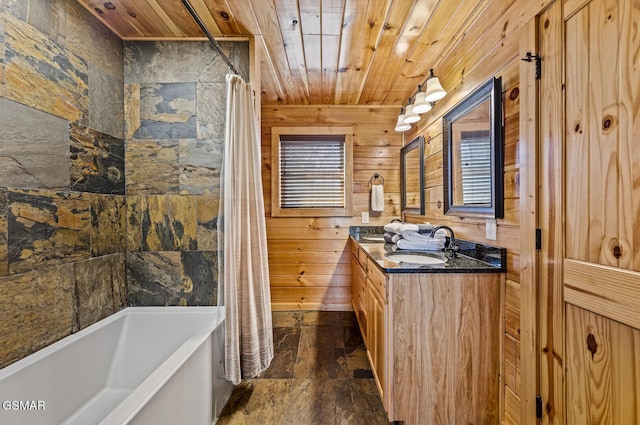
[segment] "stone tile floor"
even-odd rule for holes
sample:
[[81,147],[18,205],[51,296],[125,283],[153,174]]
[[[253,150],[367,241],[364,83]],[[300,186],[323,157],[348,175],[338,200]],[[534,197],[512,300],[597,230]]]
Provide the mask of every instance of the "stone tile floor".
[[270,367],[256,379],[245,380],[235,388],[218,421],[218,425],[290,425],[368,425],[389,424],[373,378],[363,342],[353,312],[294,311],[290,312],[273,312],[274,340],[275,356]]

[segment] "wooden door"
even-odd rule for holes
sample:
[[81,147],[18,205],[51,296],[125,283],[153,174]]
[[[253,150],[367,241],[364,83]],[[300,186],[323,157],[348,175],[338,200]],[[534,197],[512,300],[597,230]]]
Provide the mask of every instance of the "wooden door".
[[543,398],[542,424],[640,424],[640,100],[640,0],[563,0],[546,11],[539,19],[540,53],[543,59],[543,77],[540,83],[539,223],[543,234],[539,279],[539,313],[538,344],[540,359],[540,392]]
[[640,33],[640,2],[636,0],[595,0],[574,11],[565,9],[566,67],[566,119],[565,130],[566,170],[566,249],[563,268],[564,300],[566,304],[566,398],[567,424],[640,424],[640,285],[640,133]]

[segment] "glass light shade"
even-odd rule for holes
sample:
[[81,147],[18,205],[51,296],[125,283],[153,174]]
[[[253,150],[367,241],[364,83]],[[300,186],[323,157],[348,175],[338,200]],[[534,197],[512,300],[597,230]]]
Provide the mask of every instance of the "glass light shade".
[[405,114],[403,122],[407,124],[418,122],[420,119],[419,115],[414,112],[413,111],[413,105],[408,105],[405,110]]
[[446,92],[441,85],[438,77],[433,76],[428,79],[426,83],[427,87],[425,93],[425,100],[428,102],[435,102],[443,98],[446,94]]
[[397,123],[395,129],[395,131],[402,132],[409,130],[411,127],[411,125],[404,122],[405,114],[400,114],[398,117]]
[[425,100],[426,92],[418,92],[415,97],[415,101],[413,106],[412,111],[418,114],[422,114],[431,111],[432,107],[431,103]]

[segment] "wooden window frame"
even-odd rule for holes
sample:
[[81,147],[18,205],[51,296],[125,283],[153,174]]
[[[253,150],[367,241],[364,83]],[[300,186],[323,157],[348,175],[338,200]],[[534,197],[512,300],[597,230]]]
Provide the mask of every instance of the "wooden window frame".
[[[271,185],[272,217],[352,217],[353,177],[353,127],[325,127],[272,127],[271,132]],[[345,197],[344,208],[280,208],[280,135],[343,135],[345,146]]]

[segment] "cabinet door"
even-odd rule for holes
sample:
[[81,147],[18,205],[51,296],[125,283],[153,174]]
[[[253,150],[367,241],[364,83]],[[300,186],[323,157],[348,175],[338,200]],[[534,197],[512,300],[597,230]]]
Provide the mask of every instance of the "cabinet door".
[[359,267],[357,263],[357,257],[352,256],[351,265],[351,271],[352,275],[351,284],[352,305],[357,317],[357,302],[359,294],[359,289],[362,285],[360,282],[360,274]]
[[387,409],[386,395],[385,340],[385,304],[383,299],[378,293],[373,285],[370,284],[368,288],[368,306],[369,328],[369,342],[368,349],[372,364],[374,375],[385,409]]
[[352,259],[352,302],[353,306],[365,344],[367,344],[367,315],[365,307],[366,305],[366,275],[364,271],[357,261],[357,256]]

